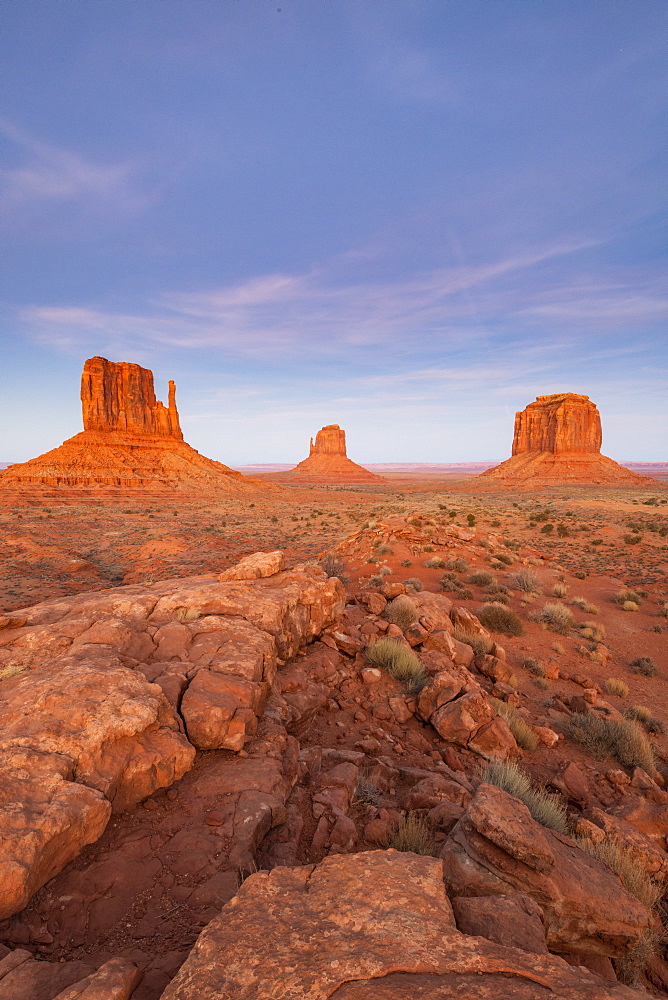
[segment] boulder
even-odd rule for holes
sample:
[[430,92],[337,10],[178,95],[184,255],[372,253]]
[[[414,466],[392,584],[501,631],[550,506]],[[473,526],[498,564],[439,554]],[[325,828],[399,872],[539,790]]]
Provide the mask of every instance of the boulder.
[[478,788],[469,806],[442,849],[446,883],[451,894],[457,896],[503,896],[520,893],[530,896],[542,910],[548,948],[562,953],[572,951],[617,957],[628,953],[637,945],[650,923],[650,915],[644,906],[624,888],[619,878],[600,862],[579,849],[574,842],[537,824],[523,803],[496,787],[483,783]]
[[257,552],[245,557],[237,563],[221,573],[218,578],[221,582],[233,580],[253,580],[272,576],[279,572],[284,567],[284,554],[280,549],[270,552]]
[[356,855],[331,855],[318,864],[293,869],[281,867],[247,877],[235,898],[204,929],[191,953],[162,996],[162,1000],[212,1000],[224,997],[245,1000],[308,996],[309,1000],[408,1000],[460,996],[472,999],[512,996],[522,1000],[534,1000],[539,995],[569,996],[569,1000],[631,1000],[641,995],[621,985],[609,983],[601,990],[601,980],[550,955],[530,953],[458,932],[443,883],[441,862],[437,859],[392,851],[370,851]]
[[519,893],[515,895],[502,896],[456,897],[451,901],[458,929],[466,934],[482,936],[499,944],[538,954],[544,954],[548,952],[541,909],[531,897]]

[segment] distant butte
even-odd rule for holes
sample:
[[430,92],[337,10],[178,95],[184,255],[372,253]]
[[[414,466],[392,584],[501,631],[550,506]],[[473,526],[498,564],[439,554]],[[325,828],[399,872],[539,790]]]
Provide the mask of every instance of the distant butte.
[[25,463],[14,464],[0,474],[0,491],[25,486],[68,488],[120,488],[124,490],[195,492],[226,492],[277,488],[248,478],[220,463],[202,456],[183,440],[176,403],[176,389],[174,381],[169,382],[168,406],[156,399],[152,372],[135,364],[124,362],[111,362],[101,356],[85,361],[81,383],[81,395],[84,430],[67,440],[59,447]]
[[384,479],[350,460],[347,456],[345,433],[336,423],[323,427],[317,434],[315,440],[310,439],[310,455],[289,472],[283,473],[281,478],[299,480],[303,482],[322,483],[384,483]]
[[641,476],[600,454],[602,439],[601,419],[598,409],[588,396],[568,392],[538,397],[522,411],[516,413],[512,457],[499,465],[484,472],[475,480],[476,484],[489,480],[499,485],[538,486],[565,484],[598,485],[650,485],[656,481]]

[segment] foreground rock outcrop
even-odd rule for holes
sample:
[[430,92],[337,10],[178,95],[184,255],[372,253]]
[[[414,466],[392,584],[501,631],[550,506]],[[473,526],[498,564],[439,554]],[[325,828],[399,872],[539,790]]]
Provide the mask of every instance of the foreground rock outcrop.
[[0,473],[0,489],[13,490],[20,486],[136,489],[153,491],[202,492],[251,491],[278,487],[251,480],[222,464],[201,455],[183,440],[176,403],[174,382],[170,380],[168,407],[155,398],[152,372],[135,364],[111,362],[99,356],[85,361],[81,384],[81,395],[84,431],[67,440],[59,447],[28,462],[13,464]]
[[563,483],[602,485],[651,485],[653,480],[641,476],[600,454],[602,439],[601,419],[598,409],[588,396],[568,392],[539,397],[516,415],[511,458],[476,477],[475,484],[493,481],[495,486],[510,485]]
[[112,812],[122,812],[182,777],[193,764],[196,748],[240,751],[255,734],[278,666],[319,635],[343,611],[343,590],[340,582],[310,565],[260,579],[221,583],[210,576],[168,581],[148,587],[133,586],[46,602],[8,617],[0,634],[0,667],[4,676],[0,692],[0,858],[4,872],[0,890],[0,920],[23,908],[35,891],[102,834]]
[[470,998],[515,997],[525,1000],[558,995],[575,1000],[608,1000],[639,997],[637,992],[597,977],[547,954],[534,954],[459,932],[444,886],[441,863],[437,859],[388,851],[351,855],[332,855],[317,865],[261,872],[245,880],[237,895],[203,931],[185,964],[163,994],[162,1000],[212,1000],[226,996],[238,1000],[276,1000],[294,998],[352,1000],[402,1000],[458,996]]
[[315,440],[311,439],[309,457],[287,473],[282,474],[281,478],[296,479],[306,482],[322,483],[335,482],[361,483],[386,482],[382,477],[353,462],[347,457],[346,448],[345,431],[340,428],[338,424],[324,426],[317,434]]

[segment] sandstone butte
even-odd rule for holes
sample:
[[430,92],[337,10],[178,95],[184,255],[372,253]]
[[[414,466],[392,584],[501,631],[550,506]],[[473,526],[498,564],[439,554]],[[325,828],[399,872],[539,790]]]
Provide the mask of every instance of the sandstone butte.
[[344,482],[349,483],[383,483],[385,479],[355,463],[347,457],[346,448],[345,431],[340,428],[338,424],[325,425],[317,434],[314,442],[311,437],[309,457],[301,462],[293,469],[282,474],[280,478],[297,479],[303,482],[326,483]]
[[590,485],[652,485],[653,481],[627,469],[600,453],[602,434],[600,414],[595,404],[585,395],[567,392],[538,397],[515,417],[514,437],[511,458],[476,477],[476,485],[488,479],[499,485],[537,486],[563,483]]
[[174,381],[169,382],[168,406],[156,399],[152,372],[135,364],[124,362],[111,362],[100,356],[85,361],[81,383],[81,396],[84,430],[68,439],[60,446],[30,461],[12,465],[0,473],[0,487],[11,491],[26,485],[63,488],[74,487],[112,488],[190,492],[221,492],[278,489],[273,486],[250,479],[222,464],[201,455],[183,440],[176,403],[176,389]]

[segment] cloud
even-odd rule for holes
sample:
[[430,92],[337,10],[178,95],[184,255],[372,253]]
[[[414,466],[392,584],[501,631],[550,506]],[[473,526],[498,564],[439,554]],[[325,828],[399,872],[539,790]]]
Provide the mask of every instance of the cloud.
[[0,168],[0,206],[7,220],[24,220],[27,215],[67,206],[71,212],[73,206],[90,211],[94,209],[105,214],[132,213],[143,209],[151,199],[137,185],[138,164],[134,162],[94,163],[75,152],[45,143],[6,120],[0,120],[0,132],[10,143],[20,162],[16,165]]

